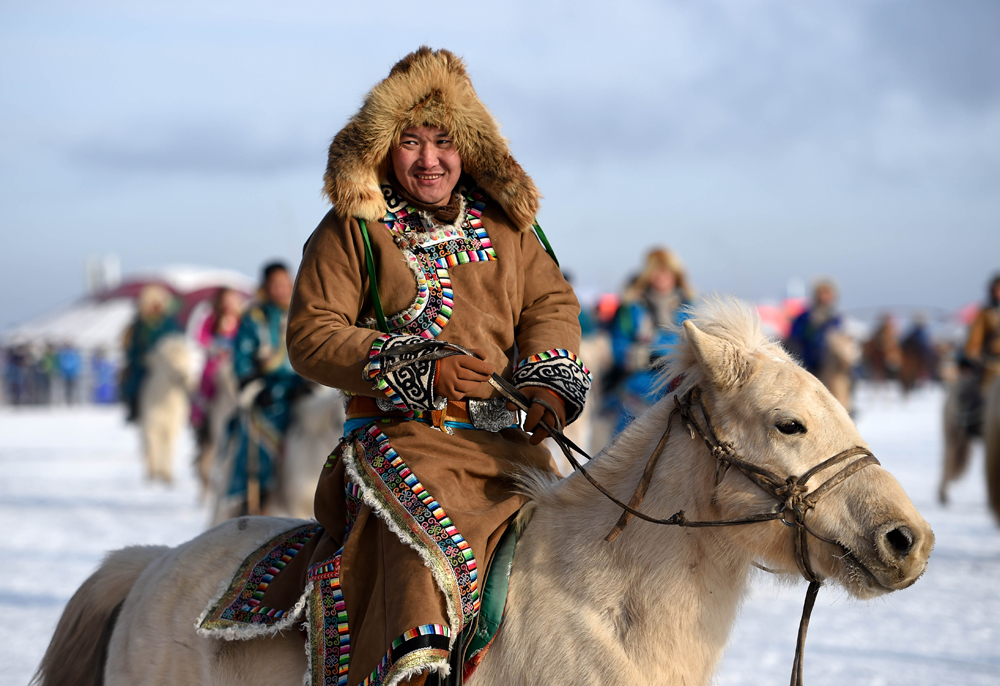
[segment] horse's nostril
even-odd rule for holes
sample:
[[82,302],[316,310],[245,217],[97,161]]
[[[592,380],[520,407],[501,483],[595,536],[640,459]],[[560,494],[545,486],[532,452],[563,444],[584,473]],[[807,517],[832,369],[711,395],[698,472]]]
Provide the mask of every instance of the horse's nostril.
[[895,551],[901,556],[905,557],[913,547],[914,537],[912,532],[907,526],[901,526],[886,533],[886,539],[890,546]]

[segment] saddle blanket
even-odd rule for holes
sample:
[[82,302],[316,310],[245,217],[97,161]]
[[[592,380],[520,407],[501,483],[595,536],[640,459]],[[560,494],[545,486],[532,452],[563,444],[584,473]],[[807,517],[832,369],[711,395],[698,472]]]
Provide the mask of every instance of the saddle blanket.
[[[286,608],[269,608],[261,602],[268,588],[311,540],[323,532],[321,525],[311,522],[290,529],[275,536],[261,545],[244,560],[229,583],[216,598],[211,601],[196,623],[200,635],[228,640],[242,640],[273,635],[286,629],[305,628],[310,649],[312,672],[310,683],[314,686],[346,685],[350,656],[350,639],[348,634],[346,605],[340,585],[340,550],[328,560],[310,567],[303,586],[298,589],[298,601]],[[468,679],[485,656],[501,625],[505,608],[513,557],[518,537],[516,527],[510,526],[504,533],[489,564],[479,614],[463,631],[459,644],[463,651],[463,676]],[[437,648],[448,651],[448,638],[435,626],[414,628],[415,635],[409,638],[428,642],[429,647],[437,640],[443,644]]]

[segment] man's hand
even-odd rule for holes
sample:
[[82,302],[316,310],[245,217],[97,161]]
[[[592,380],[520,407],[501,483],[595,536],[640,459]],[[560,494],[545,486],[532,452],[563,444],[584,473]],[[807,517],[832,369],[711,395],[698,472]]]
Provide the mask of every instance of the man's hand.
[[[555,428],[560,429],[565,425],[566,411],[565,403],[561,397],[553,391],[543,387],[535,386],[526,386],[519,389],[527,398],[530,404],[523,426],[524,431],[531,433],[530,445],[537,445],[548,436],[548,432],[538,426],[540,421],[544,416],[546,423]],[[546,406],[539,403],[530,403],[535,398],[542,400],[550,407],[552,412]],[[508,401],[507,409],[514,410],[518,408]],[[556,412],[559,417],[554,417],[552,411]]]
[[491,376],[494,370],[493,366],[482,359],[487,355],[484,351],[477,349],[470,350],[476,357],[465,355],[452,355],[439,360],[437,364],[437,376],[435,386],[435,393],[439,396],[456,401],[461,400],[474,391]]

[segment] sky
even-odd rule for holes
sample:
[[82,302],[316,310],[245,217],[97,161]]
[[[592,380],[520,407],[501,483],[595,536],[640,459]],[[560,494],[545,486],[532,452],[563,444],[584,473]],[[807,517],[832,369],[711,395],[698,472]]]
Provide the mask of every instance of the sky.
[[254,276],[263,262],[277,256],[297,265],[304,241],[330,207],[320,194],[328,143],[397,60],[423,43],[463,55],[478,93],[501,124],[513,153],[544,194],[539,220],[581,292],[618,289],[652,245],[667,245],[681,254],[700,293],[730,293],[751,300],[780,299],[790,279],[835,278],[846,308],[914,306],[947,311],[983,297],[987,279],[1000,268],[1000,5],[992,0],[769,1],[735,0],[583,2],[285,2],[178,0],[67,2],[0,0],[0,289],[0,330],[82,296],[86,257],[117,254],[125,272],[180,263],[234,268]]

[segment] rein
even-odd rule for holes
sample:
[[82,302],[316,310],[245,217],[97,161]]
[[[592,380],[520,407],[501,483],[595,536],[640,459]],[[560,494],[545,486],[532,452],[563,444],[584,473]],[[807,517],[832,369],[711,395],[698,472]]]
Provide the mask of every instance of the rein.
[[[812,467],[804,473],[783,478],[769,469],[749,463],[738,454],[731,443],[720,440],[703,401],[700,389],[696,385],[681,397],[674,395],[674,406],[668,417],[666,428],[648,460],[642,476],[629,502],[622,502],[585,469],[572,453],[577,453],[590,461],[591,457],[563,434],[561,428],[552,427],[542,418],[538,424],[556,443],[572,466],[603,495],[624,511],[604,540],[614,542],[634,516],[654,524],[695,528],[734,526],[779,520],[792,529],[795,561],[802,576],[809,582],[799,625],[790,686],[803,686],[803,666],[804,648],[809,621],[822,580],[813,570],[809,561],[808,535],[848,552],[840,543],[818,533],[806,523],[805,518],[821,498],[856,473],[868,466],[881,464],[870,451],[859,446],[846,449]],[[694,439],[700,437],[717,462],[715,478],[717,487],[730,468],[734,467],[777,502],[772,511],[726,520],[692,521],[681,510],[666,518],[655,518],[637,509],[644,499],[657,464],[668,442],[675,417],[679,417]],[[394,368],[418,361],[428,361],[471,352],[455,344],[439,341],[426,341],[397,347],[377,355],[374,359],[396,358]],[[531,404],[521,391],[494,372],[488,382],[521,411],[528,412]],[[806,485],[814,475],[857,457],[810,492]],[[428,349],[432,350],[416,358],[398,359]]]

